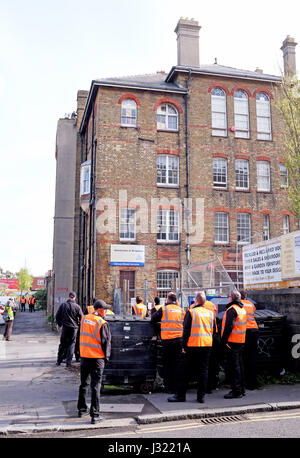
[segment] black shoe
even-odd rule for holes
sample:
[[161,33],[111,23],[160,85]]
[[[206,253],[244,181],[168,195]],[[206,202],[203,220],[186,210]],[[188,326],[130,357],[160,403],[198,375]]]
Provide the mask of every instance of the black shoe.
[[204,403],[205,401],[204,402],[204,397],[197,397],[197,402],[200,403]]
[[56,362],[56,366],[60,366],[62,364],[60,362]]
[[184,402],[186,401],[185,397],[180,397],[176,395],[175,395],[171,397],[170,397],[167,399],[169,403],[170,402]]
[[83,415],[88,413],[88,409],[80,409],[82,410],[78,410],[78,416],[80,419]]
[[228,394],[224,395],[225,400],[226,399],[241,398],[243,397],[243,394],[241,393],[233,393],[231,390]]
[[91,424],[95,424],[103,420],[105,418],[101,416],[97,416],[99,417],[91,417]]
[[68,368],[72,367],[72,365],[73,364],[69,363],[67,364],[66,365],[67,369]]

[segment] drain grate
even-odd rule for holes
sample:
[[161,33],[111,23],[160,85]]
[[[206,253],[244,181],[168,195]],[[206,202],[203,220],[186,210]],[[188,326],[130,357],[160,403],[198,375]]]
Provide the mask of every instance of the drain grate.
[[22,405],[4,405],[0,406],[0,416],[3,415],[18,415],[25,414],[24,406]]
[[201,419],[201,423],[206,424],[204,425],[216,424],[220,424],[232,422],[237,421],[242,421],[247,419],[243,416],[233,415],[235,416],[216,417],[207,418]]

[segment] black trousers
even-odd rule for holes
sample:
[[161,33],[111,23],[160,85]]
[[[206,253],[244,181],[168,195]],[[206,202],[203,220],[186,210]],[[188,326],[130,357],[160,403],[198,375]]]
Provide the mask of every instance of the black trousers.
[[217,386],[219,381],[220,361],[220,338],[218,334],[213,335],[213,342],[209,361],[208,378],[208,389],[211,390],[215,389]]
[[182,349],[182,338],[176,338],[174,339],[166,339],[162,340],[162,353],[163,375],[164,385],[166,390],[174,393],[176,389],[177,383],[177,369],[180,362],[181,355]]
[[83,411],[87,410],[86,397],[86,392],[89,385],[88,380],[90,375],[91,399],[91,403],[89,412],[91,417],[98,417],[100,414],[100,392],[102,380],[103,373],[105,366],[105,359],[89,358],[81,358],[80,372],[81,384],[79,390],[79,394],[77,406],[78,411]]
[[58,349],[57,362],[60,363],[62,362],[65,357],[66,359],[66,364],[71,364],[74,352],[75,344],[76,342],[77,328],[66,327],[64,326],[63,325],[62,329],[59,348]]
[[21,311],[25,311],[25,304],[22,303],[21,306]]
[[230,380],[231,387],[233,394],[238,395],[242,394],[245,390],[244,383],[244,375],[243,354],[244,344],[228,342],[229,347],[225,346],[228,372],[229,382]]
[[183,365],[182,372],[184,374],[183,379],[183,384],[179,389],[177,393],[179,397],[185,397],[188,386],[190,381],[192,377],[195,377],[197,382],[197,399],[204,398],[207,389],[208,379],[208,373],[209,363],[211,352],[211,347],[187,347],[186,354],[182,362]]
[[244,349],[244,360],[245,380],[246,386],[251,389],[257,388],[258,383],[257,380],[257,367],[258,345],[258,336],[259,332],[258,329],[247,329],[246,334],[246,339]]

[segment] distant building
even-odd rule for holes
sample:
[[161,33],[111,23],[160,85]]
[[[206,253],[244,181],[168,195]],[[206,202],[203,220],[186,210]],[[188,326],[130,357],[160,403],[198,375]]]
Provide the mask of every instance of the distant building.
[[[63,256],[67,249],[69,260],[73,259],[73,269],[68,271],[70,282],[65,285],[77,291],[79,304],[88,304],[96,297],[112,302],[115,287],[123,288],[124,280],[129,281],[132,296],[143,289],[145,279],[157,295],[163,296],[175,288],[183,266],[208,261],[218,255],[234,282],[240,285],[242,281],[241,257],[236,245],[258,240],[257,233],[264,240],[298,228],[297,219],[289,212],[286,188],[288,176],[284,164],[283,123],[273,101],[281,80],[280,76],[265,74],[258,68],[254,71],[242,70],[218,64],[202,65],[199,61],[199,26],[197,21],[181,19],[177,25],[178,63],[167,73],[161,72],[145,75],[93,80],[89,91],[79,91],[76,124],[70,128],[70,141],[65,147],[69,155],[68,166],[56,170],[64,179],[62,186],[70,187],[65,198],[69,205],[55,219],[55,225],[61,224],[62,231],[55,230],[54,243],[54,273],[56,286],[58,268],[65,269],[68,264]],[[289,37],[283,43],[284,65],[291,71],[295,70],[295,41]],[[107,232],[101,223],[107,211],[104,200],[113,208],[112,220],[115,229]],[[183,204],[185,199],[191,199],[192,206],[191,213]],[[203,223],[203,237],[197,233],[197,225]],[[196,208],[196,201],[203,202],[203,207]],[[163,198],[173,202],[168,207]],[[74,188],[74,199],[68,197]]]
[[46,278],[45,276],[43,277],[33,277],[33,281],[31,289],[34,291],[44,289],[46,288]]

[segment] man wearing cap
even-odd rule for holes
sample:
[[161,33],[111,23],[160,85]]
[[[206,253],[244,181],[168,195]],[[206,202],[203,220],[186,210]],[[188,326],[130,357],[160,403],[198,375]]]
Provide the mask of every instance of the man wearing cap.
[[80,355],[81,361],[80,370],[81,384],[79,388],[79,393],[77,407],[79,417],[88,412],[86,401],[86,392],[88,385],[87,379],[90,375],[91,397],[91,403],[89,411],[91,418],[91,423],[94,424],[104,418],[100,416],[100,392],[103,372],[106,363],[109,359],[111,351],[111,335],[109,325],[104,319],[106,311],[111,307],[102,300],[96,300],[94,304],[94,313],[89,314],[82,316],[80,331]]
[[73,357],[76,340],[77,333],[81,318],[83,315],[82,311],[80,307],[76,302],[76,294],[73,292],[69,292],[69,297],[67,301],[61,304],[57,311],[55,319],[57,324],[62,328],[60,343],[58,350],[57,360],[56,364],[58,367],[66,356],[66,363],[67,367],[71,367],[71,363]]

